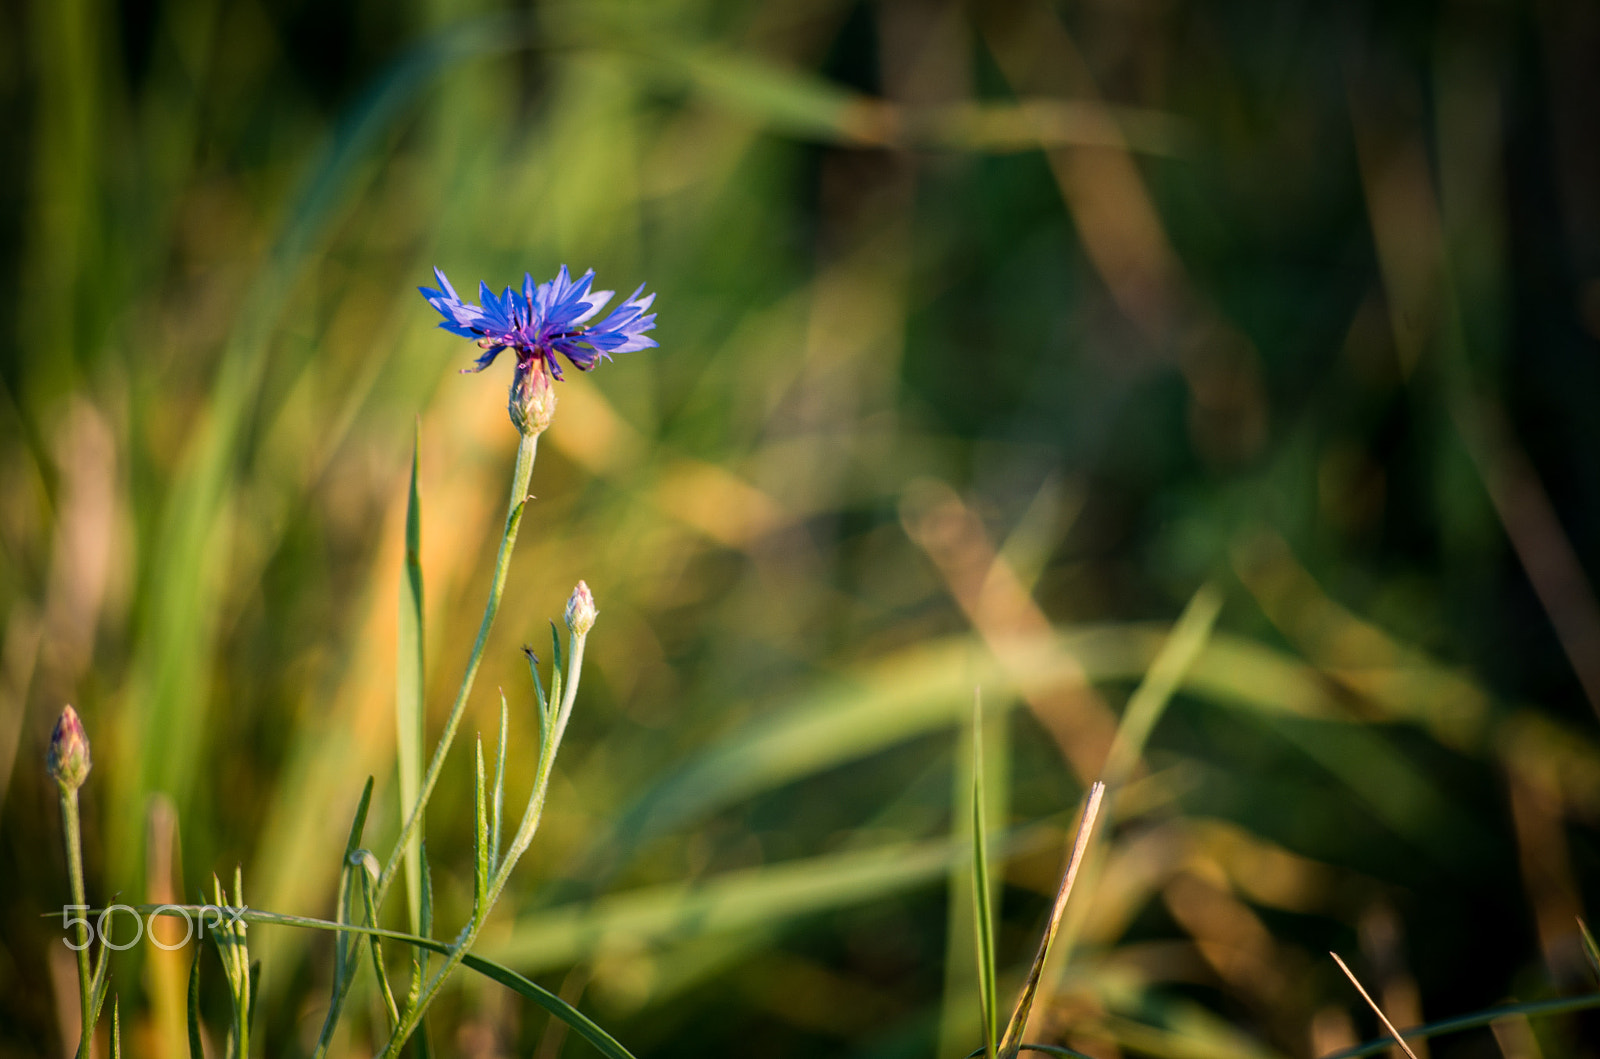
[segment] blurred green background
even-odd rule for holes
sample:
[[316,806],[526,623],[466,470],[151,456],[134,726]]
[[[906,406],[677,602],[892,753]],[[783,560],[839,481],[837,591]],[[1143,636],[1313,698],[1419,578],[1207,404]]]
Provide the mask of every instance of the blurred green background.
[[[326,916],[349,817],[368,773],[378,778],[371,844],[394,835],[395,621],[410,440],[420,415],[428,702],[436,731],[475,633],[516,439],[503,411],[509,369],[461,377],[473,348],[442,332],[415,289],[439,264],[462,291],[594,266],[604,287],[656,289],[660,345],[563,384],[501,615],[466,723],[493,738],[500,686],[512,702],[512,799],[530,783],[537,731],[520,644],[539,644],[580,576],[602,609],[547,821],[482,946],[599,1017],[640,1056],[960,1056],[979,1041],[966,868],[948,840],[961,830],[972,688],[988,705],[989,806],[1006,851],[999,949],[1008,996],[1033,955],[1075,810],[1131,692],[1189,597],[1209,580],[1225,600],[1215,631],[1157,726],[1074,899],[1071,956],[1051,971],[1032,1034],[1106,1058],[1313,1056],[1377,1034],[1378,1025],[1325,954],[1339,950],[1399,1024],[1594,988],[1574,922],[1600,898],[1600,614],[1586,573],[1600,563],[1600,9],[1583,2],[1285,3],[1166,0],[792,0],[486,5],[285,0],[24,0],[0,15],[0,937],[0,1055],[57,1056],[74,1021],[74,973],[53,918],[68,889],[44,747],[64,701],[82,711],[97,764],[85,792],[90,900],[180,899],[240,863],[252,907]],[[331,965],[328,941],[260,927],[259,1055],[304,1055],[320,1020]],[[464,979],[431,1018],[439,1054],[482,1057],[585,1052],[499,987]],[[130,1055],[180,1055],[186,955],[138,945],[115,968]],[[428,828],[445,937],[470,904],[470,749],[449,762]],[[1594,1014],[1483,1029],[1432,1043],[1433,1056],[1596,1057]],[[368,1055],[370,990],[340,1047]]]

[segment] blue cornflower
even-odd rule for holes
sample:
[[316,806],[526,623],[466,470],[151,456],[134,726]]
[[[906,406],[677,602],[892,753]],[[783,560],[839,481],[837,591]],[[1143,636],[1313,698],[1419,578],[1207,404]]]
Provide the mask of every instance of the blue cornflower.
[[657,346],[657,342],[643,334],[655,327],[655,314],[647,312],[656,295],[643,296],[643,285],[601,321],[589,323],[614,296],[613,291],[590,291],[594,275],[592,268],[574,282],[564,264],[555,278],[537,286],[527,273],[521,293],[509,287],[498,297],[480,281],[481,306],[462,301],[441,270],[433,270],[441,289],[419,288],[424,297],[444,318],[439,327],[475,340],[484,351],[469,371],[483,371],[506,349],[514,349],[517,357],[508,409],[514,423],[524,435],[537,435],[547,427],[556,402],[551,380],[563,379],[557,352],[582,371],[590,370],[602,357]]
[[555,354],[559,353],[580,370],[589,371],[602,356],[657,346],[644,332],[654,329],[656,316],[647,312],[656,295],[643,296],[643,284],[626,301],[597,323],[587,323],[615,296],[613,291],[590,291],[595,271],[591,269],[574,281],[564,264],[555,278],[537,286],[527,273],[521,293],[509,287],[498,298],[485,283],[480,283],[481,306],[462,301],[441,270],[434,270],[440,289],[418,288],[430,304],[445,318],[439,326],[461,336],[475,339],[484,352],[476,361],[475,372],[488,367],[503,349],[515,349],[520,370],[532,362],[541,362],[557,380],[564,378]]

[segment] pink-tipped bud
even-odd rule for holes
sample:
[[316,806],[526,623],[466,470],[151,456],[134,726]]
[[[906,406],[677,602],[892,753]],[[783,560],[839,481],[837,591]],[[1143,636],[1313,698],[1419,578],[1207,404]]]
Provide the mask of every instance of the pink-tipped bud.
[[594,625],[598,613],[592,593],[584,581],[580,581],[573,591],[567,604],[565,618],[568,627],[575,636],[585,636]]
[[542,434],[550,425],[557,404],[554,382],[548,369],[541,360],[517,364],[509,394],[508,409],[512,421],[522,435],[532,437]]
[[83,785],[92,767],[90,744],[78,715],[71,705],[66,705],[54,728],[48,752],[47,765],[49,772],[63,789],[75,791]]

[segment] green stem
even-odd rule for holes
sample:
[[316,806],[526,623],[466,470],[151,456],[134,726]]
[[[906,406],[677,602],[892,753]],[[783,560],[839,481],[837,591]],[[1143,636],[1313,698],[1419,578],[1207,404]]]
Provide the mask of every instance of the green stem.
[[236,1059],[248,1059],[249,1055],[250,1004],[249,991],[249,968],[247,963],[244,972],[244,983],[240,993],[235,999],[237,1034],[235,1043],[236,1049]]
[[480,628],[452,709],[423,779],[418,798],[380,875],[375,893],[375,904],[380,909],[404,857],[404,851],[421,824],[425,809],[455,735],[473,685],[500,602],[528,491],[537,449],[537,435],[522,437],[514,471],[506,523]]
[[[60,786],[60,798],[72,902],[82,910],[87,908],[82,855],[79,803],[77,790]],[[76,952],[80,993],[81,1031],[78,1056],[89,1056],[88,1043],[92,1038],[94,1015],[92,1008],[92,976],[89,951],[90,938],[87,920],[80,917],[77,933],[80,947]]]
[[[380,937],[372,936],[368,938],[371,949],[371,956],[376,977],[391,1020],[391,1025],[397,1025],[401,1017],[387,974]],[[377,926],[377,912],[371,888],[370,878],[363,868],[362,888],[368,924]]]
[[443,964],[431,978],[417,1000],[408,1006],[382,1054],[381,1059],[394,1059],[422,1020],[427,1009],[452,971],[464,960],[487,920],[490,911],[503,891],[518,860],[530,844],[542,817],[556,756],[577,691],[586,636],[573,635],[569,641],[566,688],[559,716],[541,750],[530,800],[516,834],[489,885],[484,901],[476,908],[472,919],[452,944]]

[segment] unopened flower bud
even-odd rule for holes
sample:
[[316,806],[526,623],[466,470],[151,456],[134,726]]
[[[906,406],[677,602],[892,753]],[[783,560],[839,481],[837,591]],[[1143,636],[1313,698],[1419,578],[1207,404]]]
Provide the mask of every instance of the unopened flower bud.
[[50,773],[64,790],[75,791],[83,785],[92,767],[90,744],[77,713],[71,705],[66,705],[54,728],[48,752],[47,766]]
[[556,406],[554,383],[548,370],[541,360],[519,362],[515,371],[508,401],[508,409],[512,422],[525,437],[532,437],[543,433],[550,425]]
[[586,583],[580,580],[571,595],[566,607],[565,620],[568,627],[575,636],[585,636],[594,625],[598,613],[592,593]]

